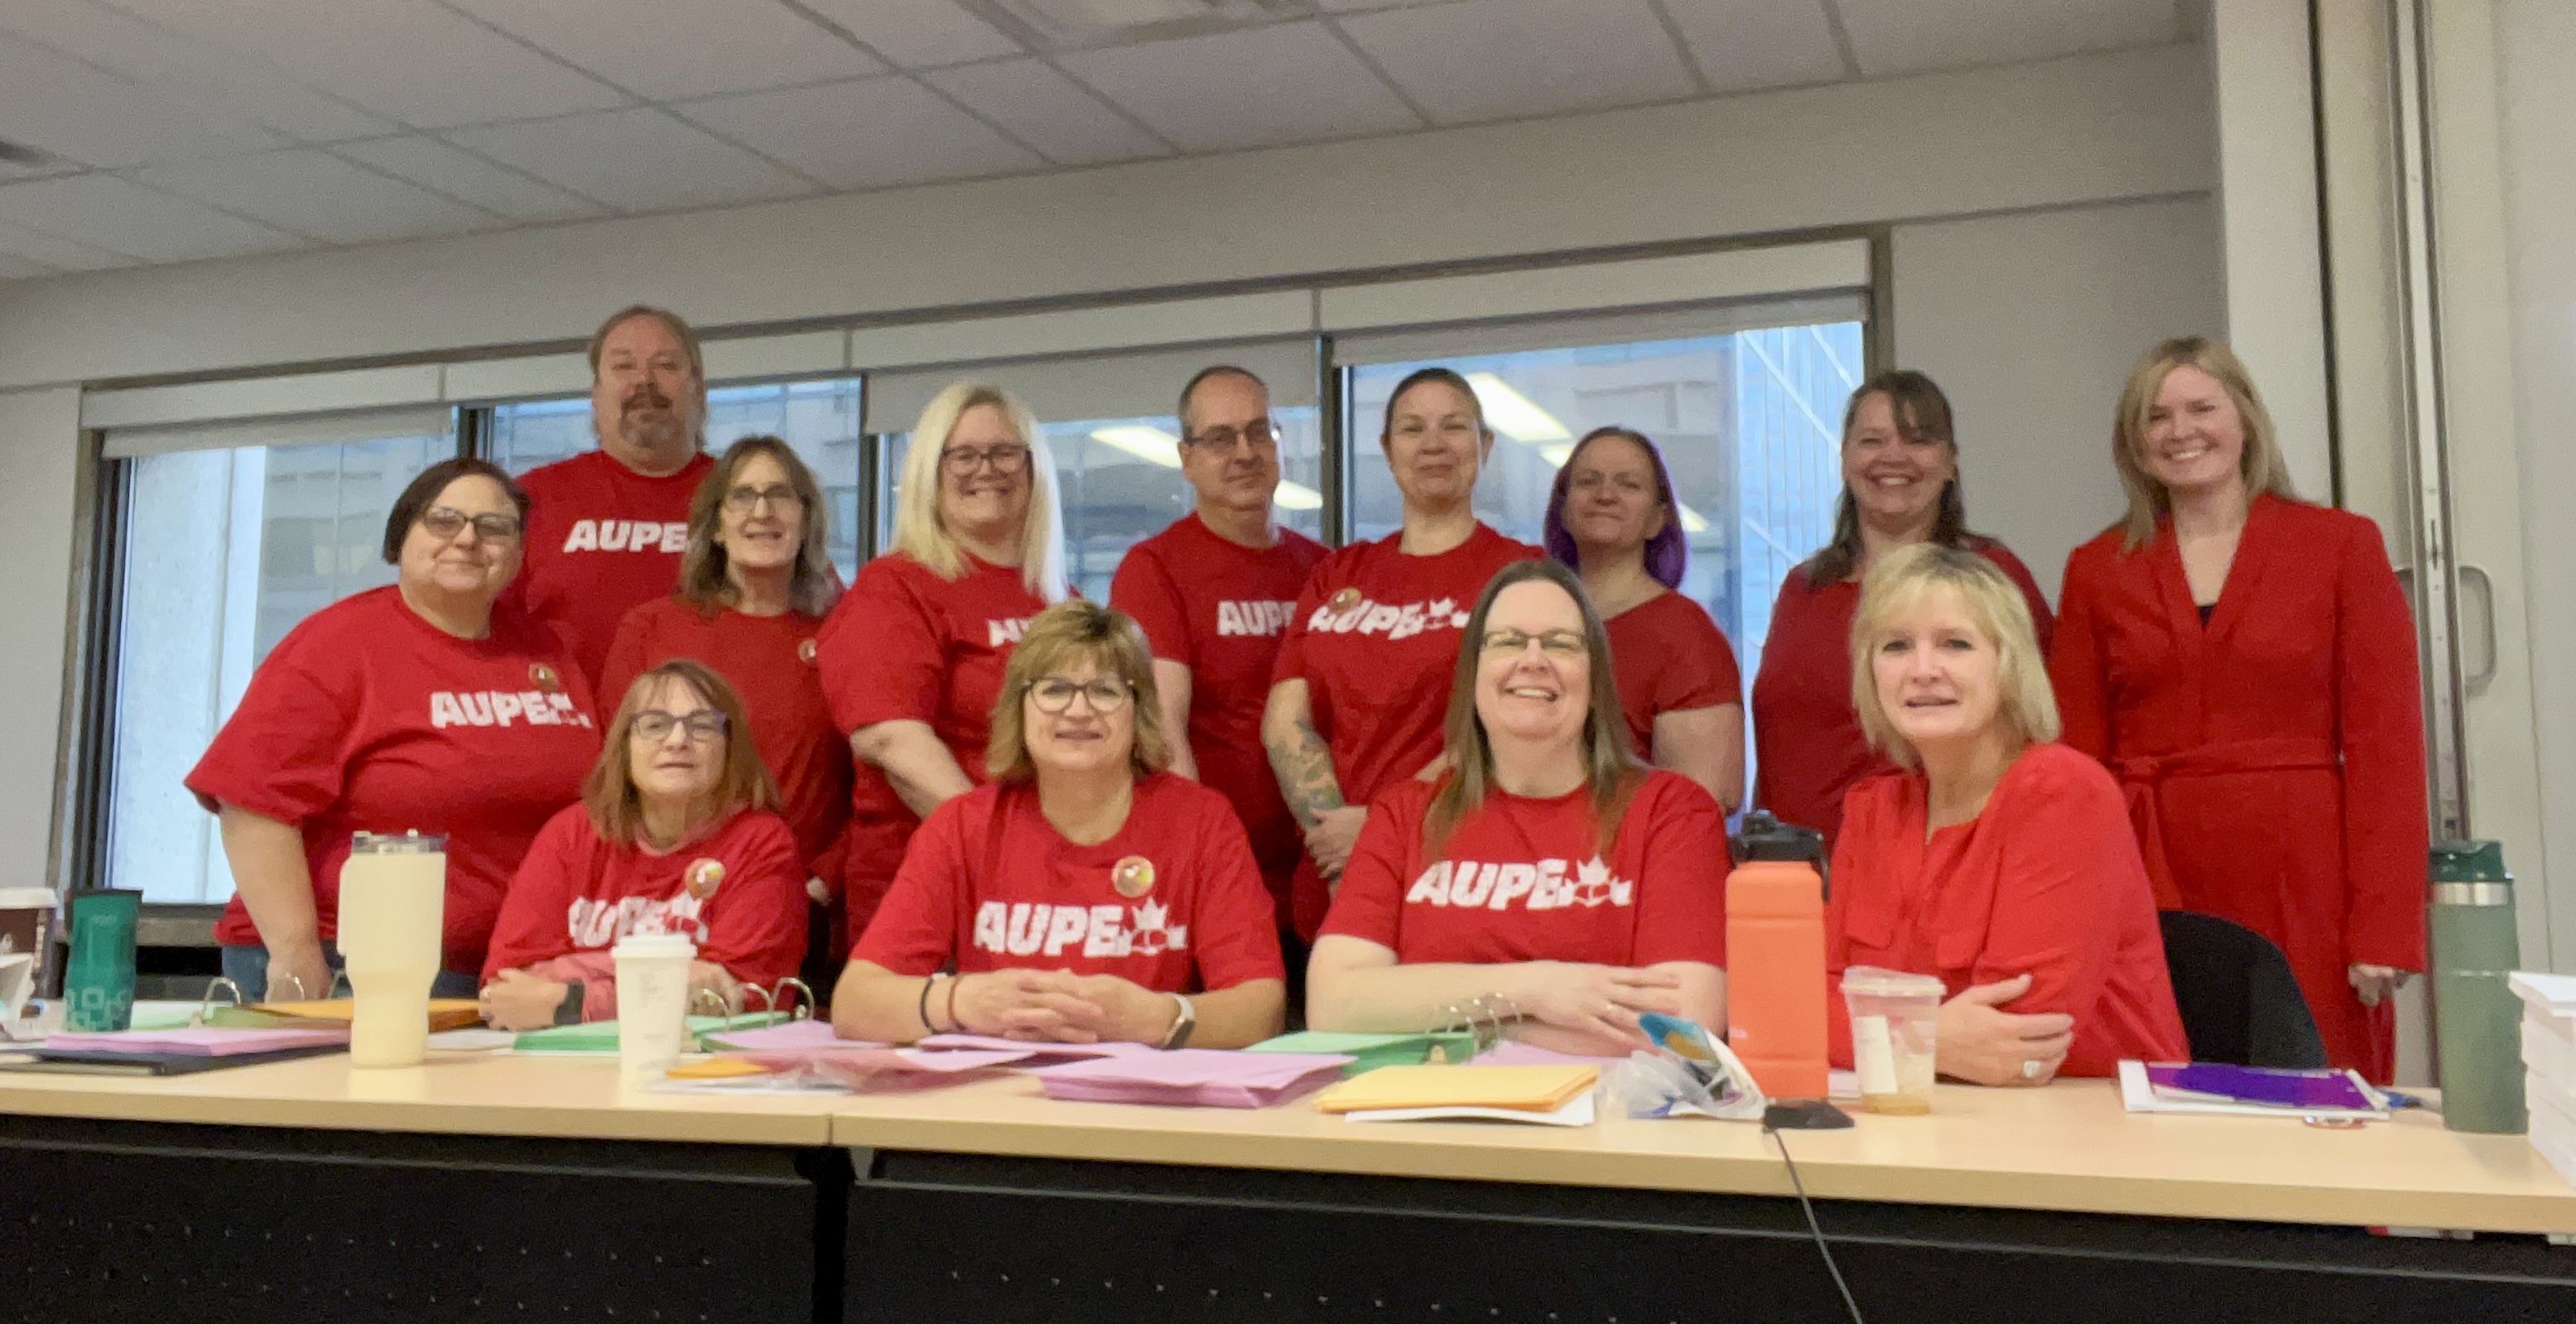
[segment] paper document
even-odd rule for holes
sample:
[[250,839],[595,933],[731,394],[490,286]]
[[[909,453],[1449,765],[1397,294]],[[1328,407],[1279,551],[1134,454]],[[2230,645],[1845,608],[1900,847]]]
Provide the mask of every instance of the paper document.
[[1051,1098],[1152,1105],[1245,1108],[1263,1108],[1338,1078],[1352,1059],[1348,1055],[1182,1049],[1093,1059],[1031,1070]]
[[1462,1121],[1494,1121],[1567,1127],[1590,1126],[1596,1118],[1593,1094],[1587,1089],[1552,1111],[1533,1111],[1514,1109],[1463,1107],[1441,1107],[1358,1110],[1344,1115],[1353,1122]]

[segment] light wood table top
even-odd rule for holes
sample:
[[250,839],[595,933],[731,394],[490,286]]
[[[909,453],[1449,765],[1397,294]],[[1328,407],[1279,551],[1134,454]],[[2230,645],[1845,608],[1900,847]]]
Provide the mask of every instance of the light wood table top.
[[714,1097],[621,1089],[615,1057],[528,1056],[433,1051],[420,1067],[358,1070],[340,1054],[158,1079],[0,1071],[0,1113],[184,1123],[527,1137],[803,1146],[829,1144],[830,1112],[850,1100],[827,1094]]
[[[2033,1090],[1941,1086],[1930,1117],[1855,1116],[1855,1129],[1784,1136],[1811,1197],[2056,1211],[2354,1225],[2399,1225],[2494,1231],[2576,1233],[2576,1192],[2519,1136],[2454,1135],[2420,1109],[2356,1130],[2322,1130],[2288,1119],[2126,1114],[2110,1081],[2068,1081]],[[832,1138],[849,1147],[1764,1195],[1791,1195],[1790,1178],[1773,1144],[1755,1125],[1696,1119],[1649,1121],[1610,1118],[1581,1130],[1505,1123],[1356,1123],[1315,1111],[1311,1097],[1263,1111],[1189,1110],[1045,1100],[1033,1080],[1009,1077],[926,1094],[841,1098]]]

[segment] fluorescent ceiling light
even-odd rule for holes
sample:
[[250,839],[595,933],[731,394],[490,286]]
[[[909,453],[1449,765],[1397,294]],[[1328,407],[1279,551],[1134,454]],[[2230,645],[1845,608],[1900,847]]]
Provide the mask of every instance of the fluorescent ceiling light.
[[1474,373],[1466,378],[1476,394],[1486,419],[1493,428],[1516,441],[1530,444],[1571,441],[1574,435],[1555,417],[1491,373]]
[[1575,449],[1573,445],[1560,443],[1548,445],[1539,448],[1542,456],[1552,467],[1561,468],[1569,461]]
[[1708,532],[1711,526],[1705,518],[1685,504],[1677,506],[1685,533],[1696,534]]
[[1275,492],[1274,501],[1279,507],[1292,510],[1318,510],[1324,505],[1322,495],[1316,490],[1294,482],[1282,480]]
[[1176,469],[1181,467],[1177,437],[1158,428],[1131,425],[1107,427],[1095,430],[1089,434],[1092,439],[1158,465]]

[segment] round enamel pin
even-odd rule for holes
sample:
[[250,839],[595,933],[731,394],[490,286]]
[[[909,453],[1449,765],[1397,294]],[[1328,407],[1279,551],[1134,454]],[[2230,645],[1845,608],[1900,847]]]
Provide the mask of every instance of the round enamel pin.
[[701,858],[691,863],[684,876],[685,886],[691,897],[704,902],[714,896],[725,876],[725,867],[720,861],[710,858]]
[[1132,900],[1144,897],[1151,891],[1155,883],[1155,870],[1151,861],[1141,856],[1129,856],[1120,860],[1113,868],[1111,879],[1114,888],[1123,897]]
[[1356,586],[1345,586],[1333,595],[1329,603],[1330,608],[1337,612],[1346,611],[1358,605],[1362,599],[1362,591]]
[[529,675],[531,684],[539,691],[550,694],[561,692],[561,682],[558,673],[549,665],[542,662],[538,662],[530,664]]
[[817,648],[816,641],[812,638],[807,638],[799,642],[797,651],[800,661],[808,665],[814,664],[817,654]]

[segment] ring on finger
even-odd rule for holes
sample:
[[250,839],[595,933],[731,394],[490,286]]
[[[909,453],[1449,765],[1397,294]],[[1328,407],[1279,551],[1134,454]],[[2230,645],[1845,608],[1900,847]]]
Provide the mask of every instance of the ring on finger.
[[2038,1080],[2044,1071],[2042,1060],[2035,1059],[2027,1059],[2022,1063],[2021,1072],[2022,1077],[2027,1080]]

